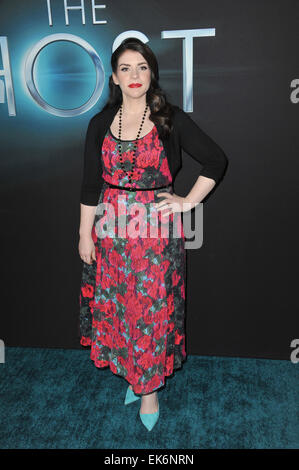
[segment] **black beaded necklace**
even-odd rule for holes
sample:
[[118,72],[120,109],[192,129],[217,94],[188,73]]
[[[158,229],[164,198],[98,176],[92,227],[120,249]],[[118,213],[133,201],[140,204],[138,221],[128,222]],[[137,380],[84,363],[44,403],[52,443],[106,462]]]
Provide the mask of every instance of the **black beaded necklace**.
[[133,151],[133,155],[132,168],[131,172],[126,171],[124,167],[124,165],[122,153],[122,146],[120,141],[121,139],[121,128],[122,122],[121,124],[122,114],[122,105],[120,106],[119,113],[119,136],[118,149],[120,158],[121,166],[124,172],[129,176],[129,180],[132,185],[132,175],[134,171],[136,159],[137,140],[139,137],[145,118],[148,107],[148,103],[145,109],[140,127],[136,138],[134,142]]

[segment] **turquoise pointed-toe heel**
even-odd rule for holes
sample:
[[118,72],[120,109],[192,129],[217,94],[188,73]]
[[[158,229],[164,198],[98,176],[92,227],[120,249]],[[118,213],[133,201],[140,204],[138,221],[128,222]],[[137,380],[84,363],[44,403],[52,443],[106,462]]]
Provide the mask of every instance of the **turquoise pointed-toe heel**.
[[140,397],[140,396],[135,395],[135,393],[128,387],[124,403],[126,405],[131,403],[141,398]]
[[157,412],[144,414],[139,411],[139,415],[142,422],[148,430],[149,431],[151,431],[155,425],[158,420],[159,416],[159,404],[158,406],[158,410]]

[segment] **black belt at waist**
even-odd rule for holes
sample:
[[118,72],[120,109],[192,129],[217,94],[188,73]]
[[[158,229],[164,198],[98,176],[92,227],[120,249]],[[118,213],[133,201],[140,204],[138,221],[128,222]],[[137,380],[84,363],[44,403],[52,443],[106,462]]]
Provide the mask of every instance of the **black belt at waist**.
[[129,191],[150,191],[154,190],[168,188],[166,187],[172,186],[172,183],[169,184],[165,186],[163,186],[151,188],[145,189],[147,188],[131,188],[120,186],[115,185],[106,181],[105,180],[105,184],[109,186],[109,187],[121,189]]

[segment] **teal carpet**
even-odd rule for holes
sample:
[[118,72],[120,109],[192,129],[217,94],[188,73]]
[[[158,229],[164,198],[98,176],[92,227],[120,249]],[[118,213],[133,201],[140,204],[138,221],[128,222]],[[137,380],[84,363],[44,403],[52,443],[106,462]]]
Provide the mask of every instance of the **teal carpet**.
[[153,430],[149,433],[137,416],[140,405],[140,400],[126,406],[123,403],[128,383],[125,379],[112,373],[109,368],[98,369],[89,358],[90,350],[73,350],[5,347],[5,364],[0,364],[0,449],[7,449],[173,449],[299,449],[299,364],[294,364],[290,361],[204,356],[188,356],[182,368],[171,377],[166,379],[166,386],[158,392],[160,407],[160,417]]

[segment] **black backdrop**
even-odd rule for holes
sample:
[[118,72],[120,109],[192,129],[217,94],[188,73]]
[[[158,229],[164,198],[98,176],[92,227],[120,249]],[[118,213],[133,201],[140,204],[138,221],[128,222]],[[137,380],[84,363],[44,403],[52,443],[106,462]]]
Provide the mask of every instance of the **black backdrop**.
[[[70,14],[70,25],[66,26],[61,11],[50,28],[44,9],[46,2],[30,1],[22,8],[19,1],[0,1],[1,36],[7,36],[11,49],[12,71],[16,84],[20,73],[21,53],[17,56],[24,32],[28,47],[42,36],[56,32],[74,32],[87,40],[91,30],[93,47],[107,55],[105,89],[107,93],[111,48],[115,37],[123,31],[136,30],[144,32],[159,61],[160,83],[175,104],[183,106],[183,74],[182,39],[161,39],[163,30],[207,28],[216,28],[216,37],[194,38],[193,111],[190,115],[224,150],[229,160],[229,167],[224,179],[204,201],[204,242],[199,250],[187,250],[187,280],[186,345],[188,354],[289,359],[291,339],[298,338],[297,266],[298,256],[297,192],[298,152],[298,84],[298,37],[299,3],[295,1],[238,0],[150,1],[106,1],[105,25],[92,25],[90,5],[86,3],[86,25],[74,13]],[[2,301],[0,335],[6,346],[81,348],[77,335],[79,285],[82,265],[78,254],[79,196],[83,163],[84,138],[88,121],[105,102],[104,95],[93,108],[81,116],[67,119],[51,115],[38,108],[20,86],[17,90],[17,116],[8,116],[7,103],[1,105],[1,165]],[[185,196],[197,179],[201,167],[184,152],[183,167],[175,181],[175,193]],[[37,32],[26,27],[40,21],[39,11],[42,19]]]

